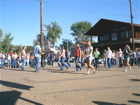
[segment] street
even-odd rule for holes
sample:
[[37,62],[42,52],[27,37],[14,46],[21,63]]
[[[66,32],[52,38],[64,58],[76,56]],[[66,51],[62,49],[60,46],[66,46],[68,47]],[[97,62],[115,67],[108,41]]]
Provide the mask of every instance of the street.
[[54,67],[48,65],[45,70],[40,70],[39,72],[35,72],[34,68],[29,68],[24,71],[21,71],[21,69],[0,69],[0,78],[1,82],[0,87],[0,105],[133,105],[140,104],[140,68],[136,66],[133,66],[131,71],[123,72],[124,68],[113,67],[113,69],[109,69],[102,66],[100,68],[96,69],[96,74],[92,74],[92,70],[90,75],[84,75],[86,72],[86,67],[84,67],[82,72],[74,72],[75,70],[74,63],[72,67],[67,70],[61,71],[59,67],[58,68],[56,63]]

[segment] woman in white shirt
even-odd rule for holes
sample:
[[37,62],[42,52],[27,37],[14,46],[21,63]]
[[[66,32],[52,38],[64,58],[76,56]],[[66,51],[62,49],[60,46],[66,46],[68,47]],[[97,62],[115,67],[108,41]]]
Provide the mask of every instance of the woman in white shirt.
[[7,57],[8,63],[8,68],[11,68],[11,57],[9,52]]
[[90,69],[94,70],[93,71],[93,74],[95,74],[95,72],[96,72],[94,68],[91,64],[92,58],[93,58],[92,54],[93,52],[93,48],[89,40],[86,44],[87,46],[85,50],[85,53],[87,65],[87,73],[84,75],[89,75],[90,73]]
[[107,62],[108,68],[112,69],[111,58],[112,60],[112,52],[110,48],[111,47],[108,47],[106,53],[107,58]]
[[119,50],[118,54],[119,64],[119,68],[122,68],[123,67],[123,63],[121,62],[123,62],[122,57],[123,53],[120,47]]

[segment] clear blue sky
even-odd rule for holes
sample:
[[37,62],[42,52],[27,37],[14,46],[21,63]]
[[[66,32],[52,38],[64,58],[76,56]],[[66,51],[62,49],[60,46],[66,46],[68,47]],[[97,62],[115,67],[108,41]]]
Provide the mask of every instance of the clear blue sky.
[[[73,31],[70,30],[71,25],[77,22],[84,21],[88,21],[92,23],[93,26],[95,24],[102,18],[114,20],[128,22],[130,22],[130,13],[129,0],[43,0],[44,4],[43,5],[43,24],[49,25],[52,22],[56,21],[62,29],[63,33],[62,32],[61,39],[55,44],[59,45],[62,41],[62,38],[65,38],[73,40],[74,38],[69,34]],[[40,8],[39,4],[40,4],[39,0],[0,0],[0,27],[3,31],[3,33],[11,33],[14,38],[14,39],[11,44],[18,45],[22,44],[25,45],[33,45],[33,40],[36,39],[36,35],[40,33]],[[132,0],[134,23],[140,24],[140,0]],[[45,29],[45,27],[42,28]]]

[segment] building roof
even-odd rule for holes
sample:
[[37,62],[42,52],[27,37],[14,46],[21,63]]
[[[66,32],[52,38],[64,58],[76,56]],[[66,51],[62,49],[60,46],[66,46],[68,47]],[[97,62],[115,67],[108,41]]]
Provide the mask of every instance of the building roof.
[[[108,34],[108,32],[111,32],[113,30],[123,26],[124,28],[124,26],[129,27],[131,27],[131,23],[124,22],[112,20],[105,19],[101,19],[86,33],[84,34],[86,35],[99,36],[104,34]],[[140,24],[134,24],[134,27],[139,28],[140,28]]]

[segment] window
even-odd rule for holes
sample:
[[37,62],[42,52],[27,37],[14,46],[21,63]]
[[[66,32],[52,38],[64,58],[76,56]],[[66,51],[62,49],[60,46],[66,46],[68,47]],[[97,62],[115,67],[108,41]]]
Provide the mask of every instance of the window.
[[108,35],[102,35],[104,36],[100,36],[100,41],[103,41],[108,40]]
[[121,34],[121,38],[127,38],[131,37],[131,30],[127,31],[122,31]]
[[112,40],[117,40],[117,33],[112,33]]

